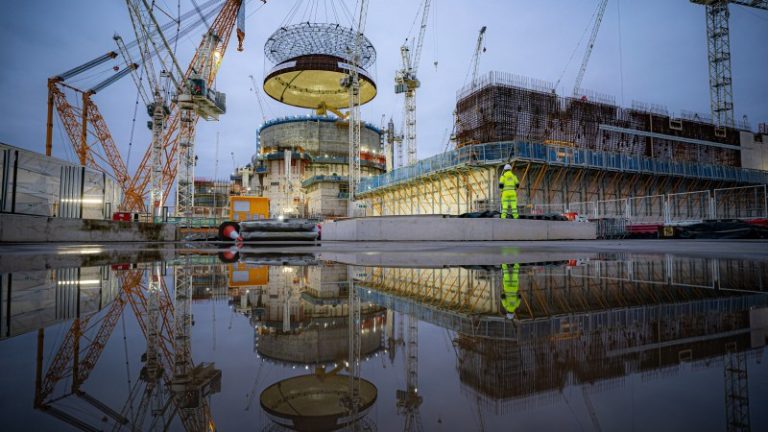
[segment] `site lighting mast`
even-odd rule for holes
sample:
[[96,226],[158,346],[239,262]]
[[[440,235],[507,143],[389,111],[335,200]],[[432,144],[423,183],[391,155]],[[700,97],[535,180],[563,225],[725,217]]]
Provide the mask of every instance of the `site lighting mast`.
[[752,7],[758,9],[768,10],[768,0],[689,0],[693,3],[706,6],[706,14],[707,32],[711,114],[716,125],[720,127],[720,132],[724,134],[724,127],[734,126],[734,110],[731,67],[731,58],[729,28],[729,3]]
[[[417,163],[416,122],[416,90],[420,85],[417,75],[428,19],[431,0],[424,0],[419,33],[413,45],[409,47],[407,39],[400,49],[402,61],[402,67],[395,75],[395,94],[404,93],[404,143],[407,153],[407,166]],[[398,152],[402,156],[402,151]]]

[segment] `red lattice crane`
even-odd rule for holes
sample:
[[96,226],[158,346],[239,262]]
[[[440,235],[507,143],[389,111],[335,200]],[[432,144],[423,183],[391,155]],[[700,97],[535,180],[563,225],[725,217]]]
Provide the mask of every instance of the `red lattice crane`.
[[[212,85],[216,77],[221,60],[224,56],[234,27],[243,4],[242,0],[227,0],[198,47],[192,60],[184,75],[185,83],[202,64],[215,61],[215,65],[211,68],[206,80],[208,86]],[[163,153],[162,186],[164,190],[164,196],[169,196],[170,192],[174,185],[178,168],[179,147],[182,130],[181,111],[178,104],[171,103],[166,132],[163,137]],[[143,156],[135,174],[126,188],[123,208],[128,211],[146,211],[146,198],[151,172],[151,149],[147,149]],[[189,136],[193,136],[196,124],[200,116],[193,113],[188,126]],[[216,42],[211,50],[209,44],[211,34],[215,36]],[[238,35],[241,42],[243,39]]]
[[[65,81],[118,58],[120,53],[111,51],[84,64],[49,79],[46,133],[46,155],[52,155],[53,139],[54,108],[60,118],[65,132],[80,163],[94,168],[113,176],[124,192],[121,210],[147,212],[146,200],[152,169],[151,147],[147,148],[134,174],[130,174],[105,121],[91,97],[101,90],[137,69],[140,65],[129,62],[114,75],[86,90],[80,89]],[[196,15],[200,17],[186,29],[186,33],[204,22],[219,10],[212,24],[206,32],[183,77],[182,83],[186,84],[188,79],[204,68],[209,72],[204,77],[208,87],[213,84],[234,28],[237,23],[238,50],[242,50],[244,35],[244,0],[223,0],[210,0],[179,17],[180,22]],[[162,138],[162,177],[161,186],[167,197],[173,187],[178,171],[180,139],[183,122],[186,126],[185,133],[193,140],[196,123],[200,115],[194,112],[186,122],[181,121],[182,110],[174,100],[171,105],[166,129]],[[167,29],[178,23],[172,21],[158,28],[158,32]],[[76,102],[71,102],[66,93],[73,93],[81,97]],[[139,44],[135,41],[127,45],[129,49]]]

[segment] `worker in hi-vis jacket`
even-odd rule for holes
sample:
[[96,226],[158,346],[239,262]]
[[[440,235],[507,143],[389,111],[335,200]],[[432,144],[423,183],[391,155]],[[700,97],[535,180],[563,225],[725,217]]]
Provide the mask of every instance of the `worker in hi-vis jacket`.
[[503,289],[501,296],[501,303],[506,313],[506,317],[510,319],[514,318],[514,314],[521,302],[521,298],[519,292],[519,275],[520,265],[516,263],[512,265],[511,271],[508,264],[501,264],[503,277],[502,279]]
[[511,165],[506,164],[503,169],[502,175],[499,179],[499,188],[501,191],[501,197],[502,209],[501,218],[507,218],[510,214],[513,219],[518,219],[517,196],[517,189],[519,185],[519,180],[515,174],[512,171]]

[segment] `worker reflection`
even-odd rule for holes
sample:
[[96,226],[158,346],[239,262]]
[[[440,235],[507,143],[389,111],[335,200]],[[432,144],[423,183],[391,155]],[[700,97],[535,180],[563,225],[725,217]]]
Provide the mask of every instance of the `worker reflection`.
[[501,303],[506,312],[506,317],[510,319],[514,318],[514,314],[521,302],[521,298],[519,292],[519,275],[520,265],[516,263],[512,265],[511,272],[508,264],[502,264],[503,284],[503,291],[501,295]]
[[519,185],[519,181],[516,175],[512,171],[511,165],[506,164],[503,169],[502,175],[499,179],[499,188],[501,191],[501,197],[502,209],[501,218],[508,218],[510,214],[513,219],[518,219],[517,196],[517,189]]

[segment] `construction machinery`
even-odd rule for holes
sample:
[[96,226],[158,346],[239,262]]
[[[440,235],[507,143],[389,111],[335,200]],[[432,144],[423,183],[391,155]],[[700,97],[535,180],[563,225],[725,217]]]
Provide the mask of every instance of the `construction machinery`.
[[582,83],[591,55],[602,21],[607,6],[608,0],[600,0],[595,17],[594,23],[592,29],[580,67],[574,84],[573,95],[578,95],[581,90]]
[[[46,155],[51,157],[53,145],[53,113],[55,108],[63,125],[67,136],[81,165],[86,165],[113,175],[124,191],[130,180],[127,168],[104,120],[91,97],[139,67],[136,63],[129,63],[120,70],[119,66],[113,67],[119,71],[108,78],[85,90],[76,87],[67,81],[85,72],[116,58],[118,54],[113,50],[103,55],[72,69],[48,79],[48,94],[46,132]],[[79,101],[70,102],[65,91],[79,96]]]
[[421,20],[418,36],[409,46],[408,38],[400,49],[402,64],[402,68],[395,73],[395,94],[404,94],[404,124],[403,131],[404,135],[403,144],[399,144],[398,153],[401,165],[403,161],[402,146],[405,146],[407,153],[407,166],[417,163],[416,122],[416,89],[421,86],[417,75],[428,19],[431,0],[422,1]]
[[720,127],[719,133],[725,135],[724,127],[734,127],[734,111],[732,81],[729,21],[729,3],[765,10],[768,10],[768,1],[764,0],[689,0],[693,3],[706,6],[706,17],[708,48],[709,80],[710,86],[710,105],[712,117],[716,125]]
[[[114,175],[123,190],[122,210],[146,212],[147,208],[145,200],[151,186],[153,207],[157,207],[169,195],[179,173],[179,183],[182,187],[177,187],[177,214],[189,214],[194,201],[193,177],[194,173],[194,132],[198,119],[214,120],[225,111],[225,96],[212,87],[236,22],[241,26],[237,33],[240,49],[244,38],[244,0],[210,0],[181,15],[174,21],[161,25],[152,13],[153,7],[146,1],[131,0],[127,2],[135,29],[141,37],[127,44],[117,37],[118,51],[112,51],[48,80],[48,111],[46,137],[46,154],[51,155],[53,143],[53,110],[57,111],[80,162]],[[129,62],[131,50],[140,45],[143,65],[149,64],[149,58],[164,58],[160,62],[177,95],[167,103],[158,105],[153,91],[139,90],[140,97],[151,108],[153,144],[147,148],[134,174],[130,175],[105,122],[91,98],[97,92],[138,68],[139,64]],[[181,70],[170,45],[214,17],[185,72]],[[122,55],[125,66],[116,66],[118,73],[87,90],[82,90],[66,83],[70,79],[118,57]],[[67,99],[64,89],[81,95],[82,104],[79,108]],[[186,26],[168,39],[161,33],[183,22]],[[135,78],[137,84],[145,75],[158,77],[148,70]]]
[[[153,28],[154,20],[152,8],[146,8],[138,0],[125,0],[134,32],[139,47],[141,63],[144,67],[143,75],[133,77],[139,95],[147,108],[147,112],[151,119],[148,125],[151,131],[151,142],[150,146],[152,161],[150,196],[150,206],[153,217],[160,218],[163,205],[162,174],[162,151],[161,144],[162,134],[166,124],[167,116],[170,112],[168,106],[168,93],[160,79],[172,77],[167,73],[162,73],[160,76],[156,75],[152,49],[156,49],[165,38],[161,27]],[[123,57],[127,62],[132,60],[130,53],[120,37],[116,35],[115,40]],[[167,64],[174,55],[174,51],[168,51],[162,54],[158,51],[158,58],[163,70],[167,70]],[[148,88],[144,88],[145,81]]]
[[476,85],[478,75],[480,58],[482,53],[486,51],[484,44],[484,38],[487,27],[483,25],[479,31],[478,36],[472,58],[470,63],[471,73],[471,80],[470,82],[473,87]]
[[[85,432],[103,430],[103,425],[96,426],[88,421],[88,409],[71,410],[71,404],[62,404],[63,400],[74,396],[96,410],[95,416],[103,422],[109,421],[114,430],[144,430],[162,424],[166,430],[177,413],[185,431],[216,430],[206,396],[219,390],[221,372],[211,364],[194,364],[190,355],[189,334],[191,322],[187,300],[191,294],[184,278],[178,280],[175,289],[178,298],[175,302],[166,286],[162,263],[155,263],[134,269],[114,271],[119,281],[119,295],[104,313],[95,313],[83,316],[77,315],[46,370],[44,372],[44,329],[38,331],[38,343],[34,407]],[[147,343],[139,380],[132,386],[125,404],[119,411],[108,406],[86,392],[84,388],[126,306],[130,306]],[[68,391],[56,391],[66,382],[71,383]],[[184,275],[188,267],[176,269]]]

